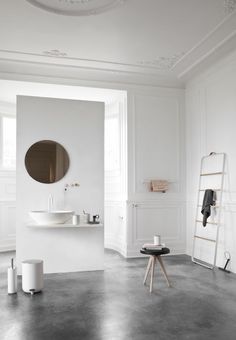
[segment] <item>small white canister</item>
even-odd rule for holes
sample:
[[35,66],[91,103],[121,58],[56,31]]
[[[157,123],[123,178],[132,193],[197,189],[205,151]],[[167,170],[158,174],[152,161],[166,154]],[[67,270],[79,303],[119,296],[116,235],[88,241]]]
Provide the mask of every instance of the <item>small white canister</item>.
[[79,215],[79,218],[80,224],[88,224],[90,219],[90,214],[86,213]]
[[161,245],[161,236],[159,235],[154,235],[154,245]]
[[73,215],[72,218],[72,224],[74,225],[78,225],[79,223],[79,215]]

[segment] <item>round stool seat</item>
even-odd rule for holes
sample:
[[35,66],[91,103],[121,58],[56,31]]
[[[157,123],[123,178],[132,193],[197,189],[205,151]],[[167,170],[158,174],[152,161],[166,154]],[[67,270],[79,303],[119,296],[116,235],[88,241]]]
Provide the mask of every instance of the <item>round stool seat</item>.
[[24,292],[33,294],[42,290],[43,288],[43,262],[42,260],[30,259],[31,260],[26,260],[22,262],[22,288]]
[[170,249],[165,247],[164,248],[156,250],[152,249],[143,249],[143,247],[140,251],[140,253],[144,254],[149,255],[157,256],[166,254],[170,253]]

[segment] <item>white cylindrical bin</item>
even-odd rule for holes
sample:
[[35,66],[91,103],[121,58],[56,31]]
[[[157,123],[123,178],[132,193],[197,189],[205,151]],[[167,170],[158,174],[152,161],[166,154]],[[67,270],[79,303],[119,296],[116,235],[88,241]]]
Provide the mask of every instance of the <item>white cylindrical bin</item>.
[[24,292],[33,294],[42,290],[43,288],[43,261],[41,260],[29,259],[31,260],[26,260],[22,262],[22,288]]

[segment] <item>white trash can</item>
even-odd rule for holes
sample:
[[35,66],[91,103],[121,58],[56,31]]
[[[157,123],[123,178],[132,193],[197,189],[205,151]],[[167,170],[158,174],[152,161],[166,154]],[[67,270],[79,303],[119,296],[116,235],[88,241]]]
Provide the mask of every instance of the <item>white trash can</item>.
[[43,261],[41,260],[29,259],[31,260],[26,260],[22,262],[22,288],[24,292],[33,294],[37,292],[40,292],[43,288]]

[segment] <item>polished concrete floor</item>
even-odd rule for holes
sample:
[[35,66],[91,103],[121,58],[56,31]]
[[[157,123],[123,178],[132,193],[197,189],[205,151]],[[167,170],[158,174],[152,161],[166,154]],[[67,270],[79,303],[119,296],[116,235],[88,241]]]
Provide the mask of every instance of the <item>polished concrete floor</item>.
[[14,296],[7,296],[6,277],[4,267],[12,254],[0,255],[0,340],[101,340],[152,340],[173,339],[182,340],[186,339],[195,340],[236,340],[236,276],[232,274],[226,274],[218,270],[214,272],[191,263],[190,258],[184,255],[164,257],[164,261],[173,287],[168,288],[164,279],[157,269],[155,278],[154,291],[151,295],[148,290],[142,283],[147,260],[142,258],[126,260],[109,250],[106,254],[106,266],[105,271],[45,275],[45,288],[43,292],[32,297],[23,293],[20,289],[20,281],[18,294]]

